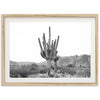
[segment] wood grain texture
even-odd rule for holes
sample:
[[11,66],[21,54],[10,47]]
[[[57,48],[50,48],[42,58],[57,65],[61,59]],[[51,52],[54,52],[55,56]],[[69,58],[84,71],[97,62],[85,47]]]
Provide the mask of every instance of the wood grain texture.
[[72,17],[85,18],[83,17],[87,18],[91,18],[90,17],[94,18],[98,17],[98,14],[2,14],[3,17]]
[[1,57],[2,55],[1,59],[2,57],[1,61],[2,60],[1,64],[2,62],[2,82],[1,80],[3,86],[5,83],[5,17],[3,15],[1,19],[2,25],[2,49],[1,47],[2,51],[1,49],[2,54]]
[[95,73],[96,77],[95,75],[95,81],[98,86],[98,14],[95,18],[95,71],[96,75]]
[[[2,20],[1,18],[2,22],[1,20],[2,24],[2,56],[1,54],[2,62],[2,80],[1,82],[3,86],[17,86],[15,85],[20,86],[25,86],[40,85],[50,85],[48,86],[53,85],[86,85],[91,86],[98,85],[98,14],[2,14]],[[41,17],[39,18],[45,17],[43,18],[48,17],[59,17],[63,18],[64,17],[69,18],[67,17],[75,18],[73,17],[78,18],[95,18],[95,83],[34,83],[30,82],[29,84],[29,82],[25,83],[16,83],[18,82],[14,83],[12,83],[8,82],[10,83],[5,82],[5,19],[8,17],[18,17],[16,18],[21,17],[29,17],[27,18],[35,17]]]

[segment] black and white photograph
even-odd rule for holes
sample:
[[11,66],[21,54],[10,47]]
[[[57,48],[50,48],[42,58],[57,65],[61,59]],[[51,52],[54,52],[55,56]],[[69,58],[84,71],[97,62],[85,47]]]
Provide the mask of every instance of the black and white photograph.
[[[36,78],[55,78],[53,77],[57,78],[66,77],[64,78],[71,77],[90,77],[91,73],[90,70],[91,66],[90,61],[91,58],[90,53],[90,44],[86,42],[88,41],[83,37],[84,33],[85,35],[85,31],[83,34],[78,33],[82,36],[80,37],[76,36],[76,35],[73,30],[72,33],[67,33],[72,35],[70,36],[69,34],[68,36],[71,40],[67,39],[64,34],[58,35],[58,37],[56,39],[52,40],[51,35],[51,27],[48,28],[49,33],[45,33],[45,30],[42,32],[44,32],[41,41],[39,37],[35,38],[34,37],[34,27],[33,30],[33,39],[28,37],[29,33],[24,32],[26,33],[26,34],[20,37],[21,32],[17,33],[19,34],[18,39],[18,44],[15,40],[16,45],[15,43],[11,49],[15,51],[11,51],[11,55],[12,59],[10,61],[10,77],[20,77],[18,78],[26,77],[31,78],[29,77]],[[63,30],[67,30],[67,28],[62,28],[62,26],[60,32],[59,30],[56,26],[56,29],[58,29],[57,33],[63,32]],[[45,34],[50,36],[49,37],[47,40],[46,40]],[[75,38],[74,40],[72,36],[74,32],[75,36],[73,37]],[[69,42],[72,41],[73,45],[70,45]],[[33,41],[33,45],[28,46],[30,45],[32,41]],[[52,32],[53,38],[55,33]],[[61,35],[61,42],[61,44],[60,41],[60,37]],[[18,52],[18,48],[20,51],[22,52]],[[63,33],[67,34],[66,31]],[[38,29],[37,32],[36,34],[38,34]],[[10,42],[13,43],[14,41]],[[87,32],[86,35],[87,37]],[[40,33],[39,35],[41,36]],[[16,36],[15,39],[17,38]],[[85,38],[88,39],[90,38]],[[26,42],[29,41],[28,43]],[[15,49],[14,47],[15,44]],[[81,47],[79,46],[82,45]],[[60,46],[58,45],[60,44]],[[39,50],[40,48],[40,52]],[[30,57],[28,57],[29,55]],[[29,58],[29,60],[27,59]],[[16,26],[15,27],[16,29]],[[56,33],[56,30],[55,31]],[[32,37],[32,34],[31,35]],[[77,44],[74,44],[75,43]],[[21,54],[18,54],[19,53]]]
[[6,72],[5,76],[7,82],[45,82],[50,83],[54,82],[73,83],[88,83],[93,82],[95,83],[95,33],[95,18],[81,17],[83,18],[69,17],[30,17],[17,17],[9,17],[5,19],[5,28],[6,28],[5,32],[5,36],[6,42],[5,40],[6,47],[5,54],[8,55],[5,60],[7,62],[6,65],[7,66],[5,72]]

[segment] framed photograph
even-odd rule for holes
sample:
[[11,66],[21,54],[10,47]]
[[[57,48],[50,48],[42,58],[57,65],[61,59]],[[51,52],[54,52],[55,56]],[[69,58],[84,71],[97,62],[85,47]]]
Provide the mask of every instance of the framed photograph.
[[98,83],[98,15],[96,14],[39,14],[41,15],[35,14],[36,15],[30,14],[5,14],[3,15],[2,16],[2,85],[23,85],[21,86],[28,85],[97,85]]

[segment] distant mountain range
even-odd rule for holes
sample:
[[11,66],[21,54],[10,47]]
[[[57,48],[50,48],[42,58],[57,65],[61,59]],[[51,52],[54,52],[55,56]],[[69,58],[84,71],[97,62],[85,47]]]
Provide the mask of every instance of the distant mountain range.
[[[79,66],[90,67],[90,57],[91,59],[90,55],[83,54],[85,55],[81,55],[79,56],[77,55],[73,56],[59,57],[59,59],[57,63],[58,66],[65,66],[69,64],[74,64],[75,66]],[[37,63],[33,62],[20,62],[10,61],[10,65],[14,66],[19,65],[19,66],[24,65],[28,65],[35,64],[37,66],[41,66],[42,64],[42,66],[45,65],[46,65],[46,61],[44,62]]]
[[62,65],[73,64],[77,66],[81,66],[80,65],[88,67],[86,66],[90,66],[90,55],[79,55],[81,56],[75,55],[75,56],[65,57],[60,57],[59,62],[58,60],[58,65]]

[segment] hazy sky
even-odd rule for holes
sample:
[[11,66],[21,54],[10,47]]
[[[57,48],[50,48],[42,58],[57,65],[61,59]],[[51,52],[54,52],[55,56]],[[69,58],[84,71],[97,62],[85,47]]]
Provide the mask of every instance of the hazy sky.
[[91,54],[91,33],[94,21],[94,19],[90,18],[53,18],[29,18],[31,19],[27,18],[22,19],[20,18],[14,19],[14,18],[12,19],[8,19],[10,30],[9,29],[10,37],[10,60],[17,61],[25,61],[40,62],[45,60],[40,56],[40,49],[38,41],[38,37],[42,38],[43,33],[47,34],[46,35],[46,39],[48,39],[49,31],[49,26],[51,27],[51,31],[52,39],[58,38],[56,37],[60,34],[60,38],[58,46],[58,55],[63,56],[79,55],[84,54]]

